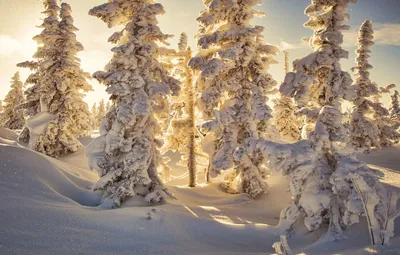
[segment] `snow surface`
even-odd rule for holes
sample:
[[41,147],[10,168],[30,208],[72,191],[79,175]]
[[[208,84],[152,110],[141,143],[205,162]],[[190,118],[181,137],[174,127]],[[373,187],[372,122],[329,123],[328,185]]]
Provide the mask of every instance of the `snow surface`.
[[[23,148],[14,141],[1,139],[0,147],[0,254],[69,254],[221,254],[274,254],[272,245],[280,240],[277,225],[281,209],[287,206],[290,200],[287,183],[282,176],[274,176],[268,181],[271,188],[268,194],[257,200],[250,199],[246,194],[234,195],[226,194],[215,184],[193,188],[187,188],[188,181],[183,169],[172,165],[172,175],[176,177],[166,187],[179,198],[161,206],[149,206],[142,197],[130,198],[120,209],[104,210],[96,207],[101,201],[100,194],[90,190],[91,185],[98,180],[97,174],[88,170],[84,150],[57,160]],[[295,234],[288,238],[288,244],[295,254],[303,252],[307,254],[397,254],[400,250],[400,223],[397,219],[395,235],[389,246],[369,246],[369,238],[365,218],[344,233],[348,238],[340,242],[326,243],[317,240],[327,230],[327,226],[310,234],[301,223],[297,225]],[[372,166],[382,178],[384,183],[394,189],[400,189],[400,164],[397,164],[400,146],[383,149],[378,152],[374,151],[360,157]],[[86,146],[92,138],[86,136],[80,140]]]

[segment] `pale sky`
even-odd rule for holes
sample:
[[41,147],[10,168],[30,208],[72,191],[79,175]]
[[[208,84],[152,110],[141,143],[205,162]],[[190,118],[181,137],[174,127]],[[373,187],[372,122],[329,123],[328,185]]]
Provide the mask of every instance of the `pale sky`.
[[[358,0],[358,5],[350,5],[351,25],[352,30],[346,33],[344,48],[350,52],[350,59],[342,61],[343,69],[349,71],[354,64],[355,55],[357,30],[365,19],[369,19],[373,21],[376,34],[376,44],[372,49],[371,63],[374,67],[370,78],[381,86],[394,83],[400,86],[400,0]],[[36,26],[41,24],[43,6],[41,0],[0,0],[0,99],[4,98],[9,89],[10,79],[16,71],[20,71],[24,81],[30,71],[17,68],[16,64],[23,61],[30,60],[36,49],[36,43],[30,39],[41,31]],[[312,32],[302,26],[308,17],[302,13],[311,0],[263,0],[263,5],[259,8],[267,13],[267,17],[254,19],[254,23],[265,27],[265,38],[268,43],[288,50],[291,55],[291,61],[304,56],[311,51],[308,45],[301,43],[301,38],[310,36]],[[75,24],[80,30],[77,34],[78,39],[85,47],[85,51],[80,54],[83,69],[91,73],[102,69],[112,56],[110,50],[113,46],[106,41],[113,32],[102,21],[87,14],[90,8],[105,2],[107,0],[69,0],[68,3],[72,6]],[[181,32],[186,32],[192,39],[197,31],[196,17],[203,8],[202,0],[159,0],[163,4],[167,13],[159,19],[161,28],[164,33],[177,35],[174,39],[170,40],[171,46],[176,47],[178,37]],[[94,90],[85,99],[90,106],[95,102],[108,98],[104,86],[100,85],[95,81],[90,80]],[[283,69],[283,55],[275,57],[280,63],[271,68],[270,72],[277,81],[282,81],[284,76]],[[195,50],[195,40],[191,39],[191,44]],[[385,96],[385,104],[389,103],[389,97]]]

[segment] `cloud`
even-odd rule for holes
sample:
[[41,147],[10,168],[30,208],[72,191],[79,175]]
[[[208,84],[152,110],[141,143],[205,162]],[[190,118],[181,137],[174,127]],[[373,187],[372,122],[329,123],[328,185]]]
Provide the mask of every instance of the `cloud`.
[[24,49],[23,45],[19,41],[12,37],[7,35],[0,35],[0,56],[10,56],[16,53],[20,53]]
[[374,35],[375,39],[375,43],[378,44],[387,45],[400,46],[400,24],[375,24],[374,27],[375,31]]
[[31,40],[27,40],[23,42],[23,43],[11,36],[4,34],[0,34],[0,56],[4,56],[7,57],[12,56],[16,54],[22,55],[25,58],[29,58],[34,54],[36,47],[37,47],[35,42]]
[[[374,41],[376,45],[383,45],[400,46],[400,24],[390,24],[388,23],[384,24],[376,23],[373,25],[374,29]],[[344,36],[344,42],[343,47],[357,47],[358,28],[353,30],[343,32]],[[289,43],[285,41],[280,41],[280,50],[291,50],[308,48],[310,46],[306,42],[302,41],[295,43]]]
[[283,41],[280,42],[279,48],[282,50],[292,50],[306,48],[307,48],[309,44],[302,40],[301,42],[297,43],[290,43]]

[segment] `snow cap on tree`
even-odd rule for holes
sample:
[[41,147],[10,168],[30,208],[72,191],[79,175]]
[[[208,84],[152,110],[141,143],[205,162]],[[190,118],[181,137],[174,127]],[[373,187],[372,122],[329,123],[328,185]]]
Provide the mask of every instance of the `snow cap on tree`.
[[93,141],[87,150],[90,167],[98,172],[101,178],[93,188],[104,192],[103,206],[116,207],[131,196],[142,195],[148,203],[160,203],[164,202],[168,193],[158,175],[158,168],[161,161],[159,150],[163,143],[157,118],[169,112],[167,97],[178,94],[180,88],[177,80],[168,75],[158,60],[162,49],[156,44],[165,42],[170,36],[162,33],[158,26],[157,16],[165,13],[163,6],[150,0],[113,0],[90,10],[89,14],[101,18],[110,28],[119,25],[124,25],[124,30],[114,33],[108,41],[118,45],[112,49],[114,56],[103,71],[96,72],[93,76],[101,83],[106,85],[113,105],[102,122],[100,130],[101,136]]

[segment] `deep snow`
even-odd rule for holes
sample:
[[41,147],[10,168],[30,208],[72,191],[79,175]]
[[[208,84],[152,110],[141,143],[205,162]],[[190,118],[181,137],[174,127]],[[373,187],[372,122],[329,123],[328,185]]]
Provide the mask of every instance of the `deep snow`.
[[[217,184],[207,186],[201,185],[195,189],[187,188],[187,178],[182,168],[174,167],[172,174],[184,178],[176,178],[166,186],[179,198],[161,206],[149,206],[140,198],[132,198],[119,209],[103,210],[97,207],[101,199],[99,194],[91,191],[90,187],[98,178],[96,174],[88,170],[84,150],[57,160],[26,149],[11,140],[0,139],[0,254],[69,254],[220,254],[274,254],[272,244],[279,240],[279,230],[274,227],[278,222],[280,210],[288,204],[290,197],[285,179],[275,175],[271,180],[271,191],[258,200],[252,200],[246,195],[229,195],[220,190]],[[321,229],[314,233],[307,232],[301,223],[296,229],[296,233],[287,240],[295,253],[316,254],[400,254],[400,221],[396,222],[396,237],[391,240],[391,245],[370,247],[367,228],[364,220],[345,233],[348,239],[334,243],[324,243],[318,240],[327,228]],[[393,147],[359,157],[379,171],[383,182],[395,189],[400,188],[400,166],[399,161],[400,147]],[[91,141],[90,136],[80,140],[85,146]]]

